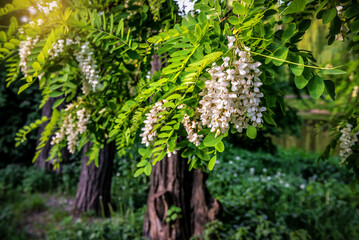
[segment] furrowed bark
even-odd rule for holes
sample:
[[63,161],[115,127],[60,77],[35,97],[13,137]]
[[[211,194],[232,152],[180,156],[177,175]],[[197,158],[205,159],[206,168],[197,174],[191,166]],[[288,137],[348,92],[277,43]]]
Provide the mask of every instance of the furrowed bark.
[[[50,140],[49,140],[46,144],[37,158],[34,163],[35,166],[41,169],[45,169],[49,171],[53,171],[53,166],[50,159],[50,161],[48,161],[48,159],[52,145],[50,144],[52,137],[51,135]],[[58,98],[52,98],[50,97],[44,105],[42,109],[41,115],[47,117],[48,119],[49,120],[40,125],[38,132],[37,139],[38,139],[37,144],[38,145],[42,134],[46,126],[49,122],[53,112],[52,106]],[[66,148],[64,148],[60,151],[62,151],[62,155],[65,160],[69,158],[70,154]],[[59,112],[65,105],[65,103],[62,103],[56,108]],[[55,172],[61,172],[61,164],[60,167],[55,170]]]
[[98,214],[102,214],[102,213],[106,216],[110,216],[109,206],[111,199],[110,193],[112,177],[113,163],[114,158],[115,154],[115,146],[114,142],[108,143],[110,144],[105,143],[104,148],[100,150],[98,162],[100,167],[95,166],[94,162],[87,165],[89,158],[84,154],[90,149],[90,143],[85,144],[83,148],[82,161],[82,167],[76,196],[75,205],[75,209],[76,213],[84,212],[90,210],[94,210]]
[[[162,161],[157,163],[153,168],[151,175],[151,183],[147,203],[147,209],[144,222],[144,234],[146,238],[156,240],[173,239],[189,239],[192,235],[201,236],[203,232],[203,228],[205,224],[217,218],[220,210],[220,205],[218,201],[212,199],[205,185],[206,174],[199,170],[188,171],[187,160],[182,158],[178,155],[173,155],[170,157],[165,157]],[[180,207],[182,216],[174,221],[167,222],[166,219],[168,210],[173,206]]]

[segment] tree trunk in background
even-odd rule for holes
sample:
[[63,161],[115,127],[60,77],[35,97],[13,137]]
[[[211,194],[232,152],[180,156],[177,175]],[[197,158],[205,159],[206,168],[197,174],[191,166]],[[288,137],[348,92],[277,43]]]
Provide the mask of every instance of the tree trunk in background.
[[[154,240],[167,240],[182,239],[186,240],[195,235],[200,236],[203,232],[203,228],[205,224],[216,219],[219,214],[220,209],[220,205],[218,201],[211,198],[208,190],[205,185],[207,175],[200,170],[188,171],[187,159],[180,158],[180,151],[177,155],[167,156],[155,165],[152,169],[150,184],[150,188],[147,201],[147,208],[144,221],[144,237]],[[174,221],[166,222],[167,212],[173,206],[180,207],[182,217],[178,218]],[[162,65],[159,56],[153,55],[151,63],[151,74],[153,75],[155,71],[160,71]]]
[[[200,236],[203,232],[203,228],[205,224],[217,218],[220,210],[220,204],[216,199],[212,200],[205,184],[206,175],[200,170],[194,170],[190,172],[188,170],[187,160],[180,157],[180,155],[173,155],[170,157],[166,157],[160,162],[156,163],[152,170],[151,176],[150,189],[147,202],[147,209],[144,221],[144,234],[146,238],[157,240],[167,240],[182,239],[187,240],[193,235]],[[181,208],[181,213],[182,217],[168,223],[166,220],[167,212],[173,206]]]
[[[45,145],[37,159],[36,159],[34,163],[38,168],[43,169],[50,171],[53,169],[53,164],[52,166],[51,162],[47,161],[51,148],[51,144],[50,144],[52,136],[51,136],[49,141]],[[40,137],[46,126],[49,122],[52,115],[53,111],[52,107],[56,100],[60,98],[52,98],[50,97],[45,104],[42,109],[41,116],[46,116],[49,120],[40,125],[38,132],[37,140],[37,144],[38,146],[39,142]],[[65,159],[69,158],[70,154],[66,148],[62,148],[62,155]],[[65,104],[63,103],[56,108],[60,111],[63,108]],[[60,168],[59,168],[54,171],[58,172],[61,172],[61,166],[60,164]]]
[[89,149],[91,143],[87,143],[83,148],[82,161],[82,166],[75,203],[75,210],[77,213],[84,212],[88,210],[94,210],[98,214],[102,214],[102,210],[101,203],[103,206],[103,210],[106,217],[110,215],[108,204],[110,204],[111,197],[110,194],[112,176],[113,166],[113,162],[115,154],[115,142],[108,143],[110,144],[105,143],[104,148],[100,150],[98,159],[99,167],[95,166],[94,162],[93,162],[87,166],[87,163],[89,159],[85,154]]

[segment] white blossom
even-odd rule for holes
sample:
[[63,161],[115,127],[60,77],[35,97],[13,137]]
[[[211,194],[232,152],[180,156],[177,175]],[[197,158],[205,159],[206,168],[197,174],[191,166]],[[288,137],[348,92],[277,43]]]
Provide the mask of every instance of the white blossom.
[[353,127],[351,124],[347,124],[345,128],[344,128],[340,131],[342,134],[339,140],[340,140],[340,151],[339,155],[343,158],[342,159],[341,163],[345,163],[344,162],[347,158],[347,157],[351,155],[353,151],[352,151],[351,147],[356,144],[356,143],[358,140],[357,136],[358,132],[352,134],[351,132]]
[[[187,134],[187,139],[191,142],[197,146],[201,145],[200,144],[200,139],[204,137],[203,135],[199,135],[198,133],[202,128],[201,123],[195,120],[196,118],[193,120],[192,121],[187,113],[186,113],[183,118],[182,122],[188,135]],[[198,114],[194,114],[195,116]]]
[[155,115],[161,112],[167,110],[161,106],[168,101],[167,100],[163,100],[163,102],[161,101],[156,102],[152,108],[151,108],[150,112],[145,114],[146,118],[147,119],[143,122],[145,123],[145,127],[140,130],[144,131],[140,135],[142,139],[142,143],[146,145],[148,147],[150,144],[150,142],[154,141],[157,136],[157,132],[155,129],[153,132],[153,128],[155,124],[157,124],[159,117]]
[[359,88],[358,86],[354,86],[352,93],[352,97],[355,98],[357,97]]
[[[252,125],[256,127],[263,123],[262,112],[266,111],[266,107],[261,107],[260,104],[263,93],[259,90],[263,84],[259,78],[261,72],[258,67],[262,64],[258,62],[253,62],[250,53],[250,49],[244,46],[244,51],[239,50],[239,48],[235,48],[235,53],[233,59],[229,57],[223,58],[223,63],[220,67],[213,63],[213,67],[208,71],[213,79],[205,81],[205,89],[199,95],[204,96],[199,102],[200,107],[198,111],[201,115],[201,122],[203,126],[208,126],[212,132],[216,132],[216,136],[227,131],[230,123],[240,132]],[[235,41],[235,36],[228,36],[229,41],[228,48],[232,48]]]
[[[37,4],[37,8],[38,8],[40,12],[44,13],[45,15],[49,15],[51,11],[59,7],[58,6],[57,1],[47,2],[38,1]],[[31,15],[32,13],[36,14],[36,9],[30,9],[31,7],[28,9]]]
[[100,77],[97,73],[97,66],[96,61],[94,57],[94,50],[90,47],[90,43],[88,42],[84,42],[86,43],[82,44],[81,49],[76,55],[76,60],[78,61],[79,65],[79,66],[84,77],[83,86],[82,90],[84,94],[87,94],[91,90],[95,92],[101,88],[101,84],[99,82]]
[[[80,135],[84,133],[87,129],[87,125],[90,120],[90,112],[85,109],[86,108],[82,108],[77,104],[73,104],[71,103],[66,106],[65,110],[66,114],[61,126],[59,130],[55,134],[52,139],[51,144],[52,145],[60,143],[65,137],[67,141],[67,146],[70,153],[74,153],[78,144],[78,139]],[[77,113],[73,114],[75,110]]]
[[19,63],[21,70],[25,76],[28,76],[27,71],[28,73],[29,68],[27,65],[28,59],[27,59],[30,54],[31,54],[31,50],[39,40],[39,37],[37,37],[33,39],[31,37],[27,37],[27,40],[23,41],[21,41],[19,47],[19,51],[20,63]]

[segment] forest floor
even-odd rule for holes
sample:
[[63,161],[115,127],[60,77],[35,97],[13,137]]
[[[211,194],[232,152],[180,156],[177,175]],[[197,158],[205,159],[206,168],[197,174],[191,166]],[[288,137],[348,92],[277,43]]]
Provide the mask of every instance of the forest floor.
[[[58,194],[43,193],[39,193],[31,196],[24,195],[23,203],[17,203],[24,205],[24,204],[28,207],[23,208],[18,212],[19,226],[26,234],[29,239],[46,239],[46,234],[49,229],[61,229],[61,226],[64,221],[68,221],[75,220],[73,213],[73,207],[74,197],[70,196],[62,196]],[[27,204],[24,202],[28,201]]]
[[[247,151],[228,146],[225,154],[219,156],[214,170],[207,180],[207,185],[212,197],[218,199],[223,207],[222,216],[205,227],[205,236],[218,236],[213,239],[359,239],[359,192],[355,193],[350,190],[350,180],[351,174],[338,164],[340,159],[334,157],[326,161],[317,162],[317,155],[295,150],[280,151],[274,154]],[[121,239],[142,240],[143,219],[145,215],[149,178],[132,178],[136,168],[136,161],[119,161],[112,180],[112,201],[113,211],[110,218],[95,217],[94,212],[86,212],[78,216],[74,215],[73,206],[76,191],[65,191],[66,186],[76,186],[76,182],[67,182],[72,179],[78,179],[78,176],[66,177],[71,175],[65,171],[72,170],[72,166],[62,173],[63,182],[51,180],[48,173],[41,173],[36,169],[11,166],[0,170],[0,239],[13,240],[82,240],[101,239],[116,240]]]

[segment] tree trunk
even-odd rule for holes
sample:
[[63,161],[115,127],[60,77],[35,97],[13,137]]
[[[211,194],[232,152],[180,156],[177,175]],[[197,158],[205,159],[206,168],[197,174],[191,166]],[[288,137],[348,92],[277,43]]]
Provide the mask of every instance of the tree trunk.
[[[188,239],[193,235],[200,236],[203,232],[203,228],[205,224],[217,218],[220,208],[220,204],[216,199],[212,200],[208,191],[205,185],[206,175],[200,170],[188,171],[187,159],[181,158],[179,154],[166,157],[160,162],[156,163],[152,170],[151,179],[151,183],[147,203],[147,209],[144,221],[144,233],[145,237],[153,240]],[[172,206],[180,207],[181,211],[181,217],[169,222],[166,221],[167,213]]]
[[[35,166],[41,169],[45,169],[49,171],[51,171],[53,168],[51,161],[47,161],[51,148],[51,144],[50,144],[52,137],[52,135],[49,140],[46,144],[37,158],[34,163]],[[38,146],[39,142],[42,133],[49,122],[52,115],[53,111],[52,107],[56,100],[62,97],[54,98],[50,97],[45,104],[42,109],[41,115],[47,117],[48,119],[49,120],[40,125],[38,132],[37,140],[37,144]],[[70,155],[70,154],[66,148],[62,148],[62,155],[64,159],[68,159]],[[64,108],[65,103],[61,103],[56,109],[60,111],[63,107]],[[61,166],[60,164],[60,168],[57,169],[56,172],[61,172]]]
[[82,166],[75,203],[75,210],[77,213],[84,212],[91,209],[94,210],[98,214],[102,213],[106,216],[110,215],[109,207],[110,201],[110,193],[112,176],[113,166],[113,162],[115,154],[115,146],[114,142],[108,143],[110,144],[105,143],[104,148],[100,150],[98,159],[99,167],[95,166],[94,162],[88,165],[87,164],[89,158],[84,154],[90,149],[90,143],[85,144],[83,148],[82,161]]
[[[216,219],[219,214],[220,208],[220,204],[216,199],[212,200],[208,190],[205,185],[207,175],[200,170],[188,171],[187,159],[180,158],[180,151],[177,155],[167,156],[155,165],[152,169],[150,184],[150,188],[147,201],[147,208],[144,223],[144,237],[154,240],[168,240],[181,239],[188,240],[192,235],[199,236],[203,233],[203,228],[205,224]],[[166,221],[168,210],[172,207],[177,207],[181,209],[181,217],[169,222]],[[160,71],[162,63],[159,57],[156,54],[152,56],[151,67],[151,74],[153,75],[155,71]],[[166,65],[166,60],[163,64]]]

